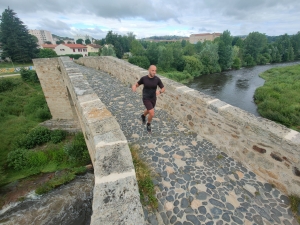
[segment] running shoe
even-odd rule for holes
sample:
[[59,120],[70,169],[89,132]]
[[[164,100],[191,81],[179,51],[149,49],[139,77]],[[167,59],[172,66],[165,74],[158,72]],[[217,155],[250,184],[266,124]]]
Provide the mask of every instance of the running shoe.
[[150,134],[151,132],[151,124],[147,123],[147,130]]
[[141,117],[143,124],[146,124],[146,117],[143,115],[141,115]]

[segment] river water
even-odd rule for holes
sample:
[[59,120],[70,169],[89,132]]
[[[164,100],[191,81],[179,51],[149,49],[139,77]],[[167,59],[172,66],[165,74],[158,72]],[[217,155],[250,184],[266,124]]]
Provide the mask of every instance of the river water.
[[243,68],[239,70],[234,70],[216,74],[203,75],[197,78],[192,82],[186,85],[189,87],[211,96],[215,97],[231,105],[235,106],[251,113],[257,116],[259,116],[256,105],[253,98],[255,90],[259,87],[263,86],[265,80],[258,76],[265,71],[277,67],[282,67],[300,64],[299,60],[298,62],[284,63],[265,65],[261,66],[257,66],[250,68]]

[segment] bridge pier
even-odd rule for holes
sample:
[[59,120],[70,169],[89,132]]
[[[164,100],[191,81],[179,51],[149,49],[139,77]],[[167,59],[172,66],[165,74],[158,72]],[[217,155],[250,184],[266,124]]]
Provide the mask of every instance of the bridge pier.
[[74,67],[74,62],[70,61],[69,57],[60,57],[62,58],[40,59],[34,59],[33,61],[45,95],[49,107],[54,120],[65,119],[78,120],[84,136],[94,168],[95,181],[93,199],[93,212],[91,220],[91,225],[102,224],[135,224],[137,225],[144,224],[144,218],[133,163],[127,141],[124,135],[115,119],[91,88],[80,71]]

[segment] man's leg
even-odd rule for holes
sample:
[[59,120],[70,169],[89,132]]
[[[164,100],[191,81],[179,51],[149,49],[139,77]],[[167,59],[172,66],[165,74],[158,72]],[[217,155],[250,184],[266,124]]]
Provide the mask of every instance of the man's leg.
[[150,110],[147,110],[147,114],[149,114],[148,119],[148,123],[150,124],[152,120],[152,119],[154,116],[154,108]]

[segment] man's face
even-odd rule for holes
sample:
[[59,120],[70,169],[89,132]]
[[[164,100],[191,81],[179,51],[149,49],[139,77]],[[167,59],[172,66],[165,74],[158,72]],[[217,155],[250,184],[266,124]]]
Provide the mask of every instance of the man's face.
[[156,66],[150,66],[149,71],[149,75],[150,77],[154,77],[156,74]]

